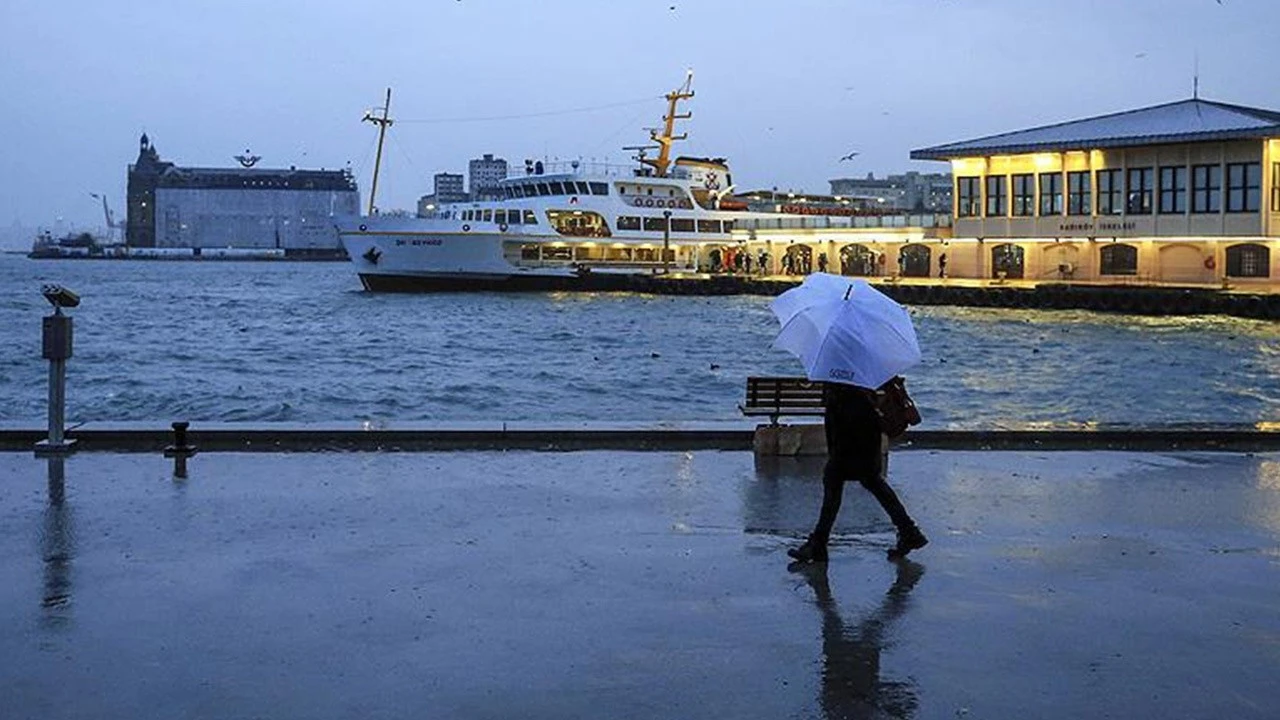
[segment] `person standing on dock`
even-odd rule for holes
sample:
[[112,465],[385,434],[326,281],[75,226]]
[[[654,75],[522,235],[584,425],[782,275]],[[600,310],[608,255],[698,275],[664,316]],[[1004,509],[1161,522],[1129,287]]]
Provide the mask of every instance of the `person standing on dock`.
[[939,255],[938,264],[939,262],[939,278],[946,278],[947,255],[948,254],[944,252]]

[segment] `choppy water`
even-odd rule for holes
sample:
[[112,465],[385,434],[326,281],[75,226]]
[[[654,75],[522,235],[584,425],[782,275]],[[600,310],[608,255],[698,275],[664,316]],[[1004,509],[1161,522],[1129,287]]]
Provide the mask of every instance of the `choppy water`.
[[[82,295],[75,317],[75,356],[69,364],[68,421],[137,420],[155,421],[542,420],[642,421],[735,419],[747,375],[799,373],[793,358],[769,347],[777,328],[764,297],[657,297],[622,294],[482,294],[382,295],[365,293],[345,263],[37,261],[7,254],[0,266],[0,421],[44,423],[47,365],[40,357],[40,317],[49,309],[37,291],[43,282],[61,282]],[[1224,317],[1146,318],[1084,312],[925,307],[913,309],[926,360],[908,378],[929,427],[993,427],[1046,423],[1249,423],[1280,420],[1280,324]]]

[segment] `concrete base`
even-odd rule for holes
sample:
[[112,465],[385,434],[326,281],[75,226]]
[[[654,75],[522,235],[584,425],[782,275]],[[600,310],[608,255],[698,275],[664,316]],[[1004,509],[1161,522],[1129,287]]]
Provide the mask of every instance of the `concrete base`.
[[807,423],[794,425],[779,424],[775,425],[762,424],[757,427],[754,434],[753,443],[754,452],[758,455],[771,456],[825,456],[827,452],[824,429],[821,424]]

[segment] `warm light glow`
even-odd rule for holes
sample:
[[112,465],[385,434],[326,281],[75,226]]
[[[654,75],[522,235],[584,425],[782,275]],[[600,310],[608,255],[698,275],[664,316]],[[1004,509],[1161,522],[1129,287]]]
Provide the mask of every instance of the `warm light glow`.
[[984,172],[986,164],[985,159],[980,157],[973,158],[958,158],[951,161],[954,176],[971,175],[979,175]]

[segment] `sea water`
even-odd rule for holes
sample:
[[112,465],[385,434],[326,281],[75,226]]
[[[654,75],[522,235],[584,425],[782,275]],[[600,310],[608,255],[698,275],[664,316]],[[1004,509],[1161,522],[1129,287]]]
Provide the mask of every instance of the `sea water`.
[[[68,422],[101,421],[431,421],[704,421],[736,419],[747,375],[800,374],[797,360],[769,346],[778,329],[765,296],[679,297],[615,293],[541,294],[471,293],[400,295],[366,293],[346,263],[35,260],[5,254],[0,265],[0,422],[44,425],[48,366],[41,358],[41,316],[50,311],[39,292],[42,282],[62,283],[82,295],[75,310],[75,354],[68,364]],[[1228,317],[1141,317],[1089,312],[946,307],[913,307],[924,361],[907,376],[928,428],[982,428],[1127,424],[1245,424],[1280,421],[1280,324]]]

